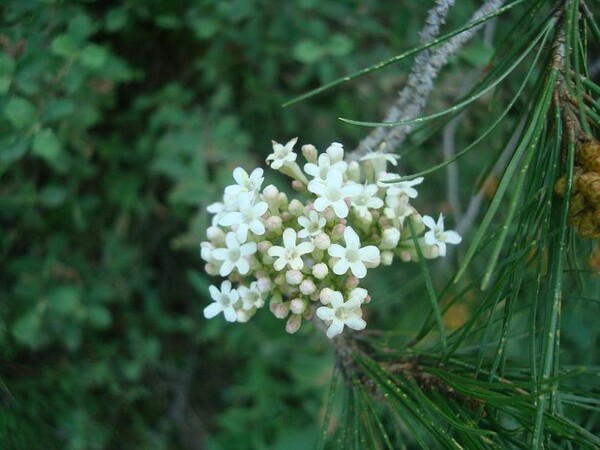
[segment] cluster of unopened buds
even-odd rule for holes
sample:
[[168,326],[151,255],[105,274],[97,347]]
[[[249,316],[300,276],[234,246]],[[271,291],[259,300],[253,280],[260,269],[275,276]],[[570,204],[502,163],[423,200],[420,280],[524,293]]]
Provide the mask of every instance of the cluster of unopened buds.
[[208,210],[213,215],[212,226],[207,229],[207,241],[201,243],[201,256],[206,262],[206,273],[228,278],[219,286],[209,286],[213,302],[203,310],[208,319],[222,313],[228,322],[247,322],[268,300],[270,310],[277,318],[287,319],[286,330],[294,334],[300,327],[303,319],[311,319],[315,315],[327,325],[327,336],[331,338],[342,332],[345,327],[360,331],[366,326],[361,307],[371,300],[367,290],[358,286],[369,270],[380,265],[391,265],[395,255],[404,261],[418,260],[418,255],[431,259],[446,255],[446,244],[458,244],[462,239],[456,232],[444,229],[444,220],[441,213],[437,221],[428,216],[421,216],[409,202],[419,195],[414,187],[424,182],[422,177],[406,180],[388,171],[388,164],[397,165],[396,156],[382,152],[372,152],[359,161],[345,162],[342,144],[333,143],[320,155],[313,145],[304,145],[301,152],[307,162],[301,169],[294,149],[296,138],[283,145],[273,141],[273,153],[266,158],[270,167],[292,178],[292,186],[298,198],[291,199],[272,184],[263,188],[264,170],[258,167],[250,173],[239,167],[233,171],[234,184],[226,187],[222,202],[209,205]]

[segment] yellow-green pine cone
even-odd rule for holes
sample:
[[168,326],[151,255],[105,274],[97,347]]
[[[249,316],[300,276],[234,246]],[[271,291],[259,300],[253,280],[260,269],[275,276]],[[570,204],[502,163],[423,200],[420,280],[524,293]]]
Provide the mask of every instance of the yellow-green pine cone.
[[579,177],[578,184],[580,190],[589,202],[596,206],[600,206],[600,173],[590,172],[586,172]]
[[599,156],[600,156],[600,144],[594,140],[590,140],[580,145],[577,150],[577,155],[579,160],[585,165],[587,162],[592,160]]
[[586,207],[586,202],[585,198],[582,193],[578,193],[572,196],[570,205],[569,210],[569,218],[573,218],[582,212]]
[[585,239],[593,239],[600,238],[600,227],[597,226],[594,219],[594,212],[589,210],[581,214],[581,219],[578,226],[578,231],[580,236]]

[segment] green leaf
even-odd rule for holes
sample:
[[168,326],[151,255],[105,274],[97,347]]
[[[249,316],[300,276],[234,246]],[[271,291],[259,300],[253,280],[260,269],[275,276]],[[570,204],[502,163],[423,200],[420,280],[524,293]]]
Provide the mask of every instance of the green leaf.
[[5,53],[0,53],[0,95],[7,93],[11,85],[15,68],[15,62],[12,57]]
[[54,54],[67,58],[69,58],[75,55],[78,49],[78,46],[75,40],[68,34],[61,34],[54,38],[51,45],[52,50]]
[[8,102],[5,108],[5,114],[7,118],[15,128],[20,129],[29,127],[35,123],[37,118],[37,110],[33,103],[26,99],[19,97],[12,97]]
[[64,187],[56,184],[52,184],[44,187],[40,192],[38,197],[40,202],[43,206],[51,208],[59,206],[64,203],[68,195],[68,190]]
[[103,47],[93,43],[87,45],[82,51],[80,56],[80,60],[82,65],[89,68],[96,69],[104,66],[107,60],[108,54],[107,50]]
[[115,32],[120,30],[126,26],[128,20],[128,16],[127,9],[123,7],[117,7],[109,11],[106,16],[105,23],[106,30],[110,32]]
[[58,314],[65,315],[74,315],[77,311],[80,305],[80,298],[78,290],[72,286],[61,286],[56,288],[49,293],[47,298],[49,311],[52,311]]
[[112,317],[108,309],[103,306],[99,305],[94,305],[88,308],[87,313],[88,319],[92,326],[98,329],[106,329],[111,325],[112,321]]
[[31,137],[19,137],[17,138],[13,137],[2,141],[0,144],[0,163],[6,164],[10,164],[15,162],[21,159],[26,153],[29,147],[31,141]]
[[35,134],[32,147],[33,154],[44,159],[50,163],[53,163],[57,161],[61,152],[61,143],[51,129],[46,128]]
[[328,44],[328,49],[330,54],[334,56],[339,57],[345,56],[351,53],[354,47],[353,42],[346,35],[340,34],[333,35]]
[[293,53],[294,58],[301,62],[305,64],[312,64],[322,59],[325,54],[324,48],[319,45],[315,42],[311,40],[302,40],[294,46]]
[[12,327],[12,335],[16,340],[29,347],[35,349],[40,345],[41,317],[36,308],[19,317]]

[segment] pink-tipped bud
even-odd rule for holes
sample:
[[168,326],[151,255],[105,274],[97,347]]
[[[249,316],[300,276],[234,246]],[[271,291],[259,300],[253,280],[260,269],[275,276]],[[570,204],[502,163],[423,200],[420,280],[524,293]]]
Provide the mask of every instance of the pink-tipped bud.
[[302,146],[301,151],[303,155],[307,162],[315,164],[317,163],[318,152],[314,145],[310,144],[307,144]]
[[353,289],[357,287],[359,283],[359,279],[357,277],[353,276],[349,276],[345,284],[348,290],[349,288],[349,290]]
[[316,286],[314,282],[310,279],[305,279],[300,283],[299,288],[300,292],[304,295],[305,295],[309,296],[315,292],[316,288]]
[[328,221],[332,220],[337,217],[336,216],[334,210],[330,207],[328,207],[323,211],[319,213]]
[[295,298],[290,301],[290,309],[293,314],[301,314],[305,311],[306,307],[306,302],[303,300],[299,298]]
[[326,264],[324,263],[319,263],[314,265],[312,269],[312,273],[314,277],[320,280],[324,279],[328,274],[329,270]]
[[269,241],[267,241],[266,240],[258,243],[257,248],[259,252],[266,255],[268,252],[269,248],[270,248],[274,245]]
[[277,187],[271,184],[264,188],[263,192],[263,196],[266,202],[276,202],[278,197],[279,191]]
[[283,319],[286,318],[289,313],[290,309],[290,307],[289,302],[279,302],[273,307],[272,311],[275,316],[279,319]]
[[334,242],[339,240],[343,237],[346,226],[342,223],[337,223],[333,228],[331,234],[331,238]]
[[412,256],[410,252],[411,251],[405,250],[400,253],[400,257],[402,261],[406,262],[410,262],[412,260]]
[[331,240],[329,236],[325,233],[324,232],[319,234],[314,238],[314,244],[316,248],[321,250],[325,250],[329,248],[331,244]]
[[282,227],[282,218],[279,216],[270,216],[266,221],[265,226],[268,231],[277,233],[281,231]]
[[293,180],[291,184],[293,190],[297,191],[298,192],[306,192],[306,185],[302,182],[298,180]]
[[292,199],[289,203],[288,210],[291,214],[297,217],[303,214],[304,212],[304,207],[300,201],[296,199]]
[[286,324],[286,332],[292,334],[296,333],[299,329],[301,325],[302,321],[302,316],[298,315],[291,315]]
[[285,275],[287,283],[290,285],[299,285],[302,281],[303,277],[302,273],[298,270],[288,270]]
[[269,278],[265,277],[259,277],[257,280],[257,285],[256,283],[257,288],[260,292],[264,294],[270,291],[271,289],[271,281]]
[[319,293],[316,289],[310,296],[310,300],[312,301],[316,301],[319,300]]
[[330,288],[325,287],[321,290],[319,294],[319,298],[320,302],[324,305],[328,305],[331,301],[331,297],[334,291]]

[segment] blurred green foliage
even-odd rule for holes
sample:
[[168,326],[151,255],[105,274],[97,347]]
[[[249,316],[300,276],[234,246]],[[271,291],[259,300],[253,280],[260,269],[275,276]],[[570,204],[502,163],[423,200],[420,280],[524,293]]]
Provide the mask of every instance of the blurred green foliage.
[[207,224],[204,206],[216,200],[235,166],[256,167],[269,152],[270,139],[286,140],[301,133],[302,139],[320,145],[336,140],[352,143],[364,134],[363,128],[340,127],[337,117],[374,118],[381,114],[380,98],[401,84],[397,72],[380,86],[369,79],[289,111],[279,108],[283,100],[414,44],[425,6],[372,0],[275,2],[267,0],[124,1],[10,0],[0,6],[0,446],[9,449],[195,448],[203,442],[215,448],[292,448],[291,442],[313,443],[332,360],[322,342],[306,336],[284,337],[280,322],[265,316],[246,326],[230,328],[217,321],[208,324],[201,315],[211,280],[202,273],[197,248]]

